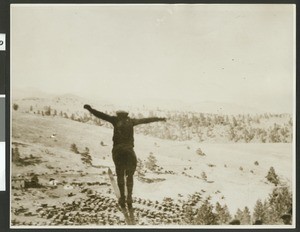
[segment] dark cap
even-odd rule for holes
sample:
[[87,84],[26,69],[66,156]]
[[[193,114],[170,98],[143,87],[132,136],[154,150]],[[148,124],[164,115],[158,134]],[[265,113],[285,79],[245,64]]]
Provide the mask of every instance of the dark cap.
[[122,110],[118,110],[117,112],[116,110],[116,115],[119,116],[119,115],[122,116],[128,116],[129,113],[126,111]]

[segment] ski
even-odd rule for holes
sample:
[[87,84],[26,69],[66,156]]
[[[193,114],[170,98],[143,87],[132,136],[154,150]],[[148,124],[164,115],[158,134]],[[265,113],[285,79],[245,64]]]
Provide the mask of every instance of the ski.
[[127,210],[129,211],[129,216],[131,225],[135,225],[136,223],[135,217],[134,214],[134,209],[132,208]]
[[[116,182],[114,178],[113,174],[110,168],[108,168],[108,174],[111,184],[112,187],[114,192],[117,199],[118,201],[120,197],[120,192]],[[126,208],[123,208],[118,205],[118,209],[121,211],[124,216],[126,224],[128,225],[132,225],[132,220],[131,222],[130,216],[129,216]]]

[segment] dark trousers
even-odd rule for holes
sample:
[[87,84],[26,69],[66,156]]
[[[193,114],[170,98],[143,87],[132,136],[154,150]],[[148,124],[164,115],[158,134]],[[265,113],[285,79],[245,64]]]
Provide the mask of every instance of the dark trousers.
[[127,198],[131,199],[132,195],[133,185],[133,176],[136,169],[137,164],[137,160],[133,147],[123,146],[116,146],[118,147],[114,147],[112,151],[113,159],[115,165],[117,177],[117,181],[120,192],[121,198],[125,198],[125,178],[126,176],[127,197]]

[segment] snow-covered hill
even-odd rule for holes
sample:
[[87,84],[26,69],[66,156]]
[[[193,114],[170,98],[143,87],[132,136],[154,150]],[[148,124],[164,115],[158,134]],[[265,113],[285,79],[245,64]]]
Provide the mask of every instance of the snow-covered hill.
[[[213,205],[217,202],[227,205],[231,214],[235,213],[238,208],[243,209],[246,205],[251,211],[258,199],[266,199],[275,186],[265,179],[270,167],[274,167],[282,182],[290,187],[292,182],[293,166],[292,143],[264,144],[205,144],[194,141],[172,141],[135,134],[135,150],[138,157],[144,166],[151,155],[157,159],[156,164],[159,171],[152,171],[142,168],[143,178],[136,173],[134,191],[134,197],[153,202],[162,202],[166,198],[170,198],[177,202],[184,202],[195,193],[201,193],[201,202],[208,197]],[[108,167],[114,168],[111,156],[112,142],[112,129],[57,117],[47,117],[22,111],[22,108],[26,109],[35,102],[40,105],[40,98],[19,101],[20,109],[12,111],[12,143],[14,149],[18,148],[21,162],[12,164],[12,178],[29,177],[31,173],[37,174],[42,185],[49,186],[49,179],[53,178],[63,185],[57,189],[38,189],[23,191],[19,188],[12,188],[12,212],[28,207],[35,212],[42,204],[53,205],[60,207],[73,201],[85,199],[86,195],[82,192],[86,188],[88,183],[99,182],[100,186],[92,187],[93,191],[113,198],[107,175],[104,174]],[[45,217],[38,213],[26,218],[23,214],[12,213],[12,219],[15,225],[21,225],[30,221],[35,225],[45,225],[49,222],[55,223],[49,215]],[[65,96],[62,101],[60,97],[42,104],[55,104],[55,107],[63,106],[68,101],[67,108],[71,111],[84,102],[75,101],[73,96]],[[72,144],[76,145],[80,153],[88,152],[95,168],[83,162],[83,155],[74,153],[70,148]],[[139,222],[148,223],[141,214],[137,215]],[[136,207],[141,208],[146,207],[136,202]],[[75,187],[74,182],[83,184],[83,185]],[[58,223],[50,225],[63,225]],[[200,148],[203,153],[198,153]],[[115,213],[109,211],[110,215]],[[23,105],[27,102],[28,106]]]

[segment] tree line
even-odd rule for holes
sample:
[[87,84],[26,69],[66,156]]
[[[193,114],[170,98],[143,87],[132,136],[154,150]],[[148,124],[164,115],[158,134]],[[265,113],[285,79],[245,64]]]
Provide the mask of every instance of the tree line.
[[[249,143],[253,142],[266,143],[291,143],[293,139],[293,123],[292,116],[288,114],[273,114],[269,113],[253,115],[248,114],[232,115],[223,115],[192,112],[170,111],[159,111],[164,113],[168,119],[166,123],[156,123],[140,125],[135,128],[135,132],[139,134],[147,135],[163,139],[178,141],[194,140],[200,142],[208,141],[217,142],[234,142]],[[25,113],[32,113],[44,116],[60,117],[84,123],[94,124],[100,126],[111,128],[111,124],[95,117],[89,113],[85,112],[68,113],[54,109],[50,106],[46,106],[41,110],[36,110],[31,106]],[[147,115],[131,113],[131,117],[137,118],[148,117],[153,117],[157,115],[152,111],[148,111]],[[18,110],[19,106],[14,103],[14,110]],[[114,115],[114,112],[105,111],[106,114]]]

